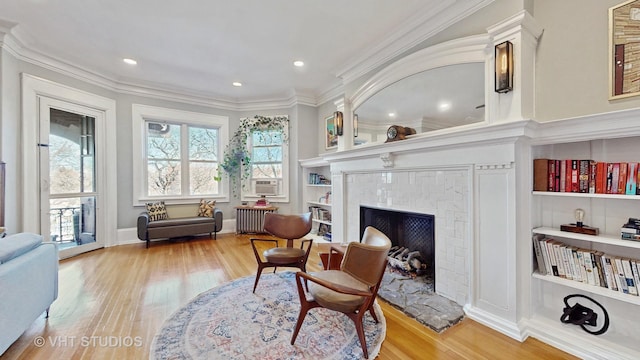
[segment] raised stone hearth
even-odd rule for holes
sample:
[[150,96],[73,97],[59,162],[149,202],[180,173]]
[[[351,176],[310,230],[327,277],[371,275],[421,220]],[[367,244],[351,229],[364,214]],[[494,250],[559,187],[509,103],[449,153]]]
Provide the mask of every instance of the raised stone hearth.
[[413,278],[391,271],[387,271],[384,276],[378,294],[383,299],[401,310],[408,315],[437,332],[441,332],[460,321],[464,316],[464,312],[461,306],[454,302],[446,298],[435,293],[432,279],[425,276],[421,276]]

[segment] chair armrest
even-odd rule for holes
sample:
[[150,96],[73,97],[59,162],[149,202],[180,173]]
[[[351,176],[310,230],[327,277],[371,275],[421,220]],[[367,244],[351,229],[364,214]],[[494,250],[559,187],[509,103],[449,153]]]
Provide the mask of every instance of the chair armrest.
[[311,281],[319,285],[340,293],[345,294],[360,296],[369,297],[374,294],[370,291],[364,291],[356,289],[346,286],[326,281],[327,280],[320,279],[313,276],[308,273],[302,272],[296,272],[296,280],[300,282],[300,278],[304,278],[306,280]]
[[222,230],[223,222],[223,213],[221,209],[215,208],[214,210],[213,217],[215,220],[215,232],[218,232]]
[[148,212],[144,211],[139,214],[137,220],[137,234],[139,239],[142,240],[147,240],[147,230],[149,222],[149,216]]

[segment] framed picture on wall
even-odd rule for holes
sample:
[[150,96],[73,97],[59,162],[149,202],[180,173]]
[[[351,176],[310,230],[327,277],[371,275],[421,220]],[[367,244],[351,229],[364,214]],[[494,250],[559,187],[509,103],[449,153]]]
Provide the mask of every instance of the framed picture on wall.
[[336,148],[338,143],[338,137],[336,131],[334,120],[334,116],[333,114],[325,118],[325,130],[326,144],[325,148],[328,149]]

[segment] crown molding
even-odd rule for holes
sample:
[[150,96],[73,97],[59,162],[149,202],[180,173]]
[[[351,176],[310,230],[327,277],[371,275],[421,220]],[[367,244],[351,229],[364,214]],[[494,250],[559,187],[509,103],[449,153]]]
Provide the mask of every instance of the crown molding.
[[337,83],[320,93],[320,94],[317,98],[317,104],[320,105],[334,100],[340,97],[344,97],[345,92],[344,87],[341,83]]
[[31,49],[26,44],[30,43],[19,30],[19,26],[11,22],[0,20],[0,49],[5,50],[17,59],[34,65],[81,81],[96,86],[121,94],[131,95],[201,106],[225,110],[238,111],[266,110],[287,108],[297,105],[317,106],[318,102],[315,96],[301,93],[293,93],[287,97],[249,101],[236,101],[216,98],[210,95],[179,88],[168,88],[151,84],[143,84],[119,81],[106,75],[95,72],[77,65]]
[[494,1],[495,0],[475,0],[471,1],[459,0],[449,0],[440,2],[428,11],[418,13],[376,46],[370,48],[352,61],[336,72],[336,76],[341,79],[343,83],[348,83],[383,65],[438,33],[451,25],[465,18]]

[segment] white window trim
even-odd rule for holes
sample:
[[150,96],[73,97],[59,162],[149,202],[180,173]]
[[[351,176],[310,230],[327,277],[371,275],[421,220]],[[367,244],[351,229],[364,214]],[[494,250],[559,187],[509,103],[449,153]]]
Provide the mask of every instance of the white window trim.
[[[275,196],[268,196],[267,199],[269,202],[280,203],[289,203],[289,179],[290,175],[289,172],[289,145],[290,141],[289,136],[289,131],[288,126],[284,129],[285,137],[289,140],[284,143],[283,144],[282,173],[282,194]],[[255,201],[261,198],[252,191],[251,178],[242,181],[240,192],[241,192],[241,201]],[[275,117],[289,117],[286,115],[276,115]]]
[[[203,195],[150,197],[146,195],[145,181],[146,155],[146,142],[145,121],[164,121],[174,123],[180,123],[197,126],[219,127],[219,141],[220,147],[219,161],[222,161],[222,153],[229,138],[229,118],[224,116],[201,113],[137,104],[133,104],[132,108],[133,174],[133,206],[141,206],[150,201],[162,200],[169,204],[197,203]],[[229,182],[224,177],[220,184],[221,194],[214,196],[207,195],[207,199],[214,199],[218,202],[229,202]]]

